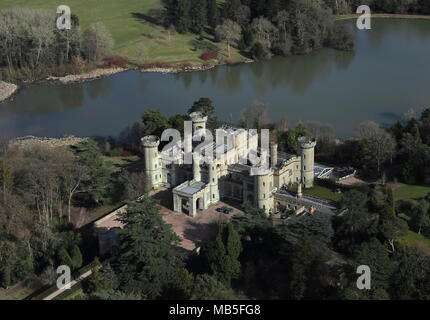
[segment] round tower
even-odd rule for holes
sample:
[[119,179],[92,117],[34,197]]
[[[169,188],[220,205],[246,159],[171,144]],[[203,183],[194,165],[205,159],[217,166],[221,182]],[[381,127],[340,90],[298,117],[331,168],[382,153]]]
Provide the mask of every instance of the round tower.
[[206,116],[201,112],[194,112],[189,115],[192,121],[193,125],[193,136],[198,130],[203,129],[203,132],[205,132],[206,126],[206,124],[208,117]]
[[160,143],[159,138],[155,136],[146,136],[141,139],[143,147],[144,159],[145,173],[148,179],[151,189],[157,187],[162,184],[162,168],[161,161],[159,155],[158,147]]
[[266,168],[262,168],[253,170],[254,175],[254,179],[257,190],[257,196],[256,194],[257,204],[258,208],[264,210],[268,216],[271,208],[272,208],[271,203],[272,198],[270,195],[270,171]]
[[304,188],[312,188],[314,183],[314,152],[316,144],[316,140],[305,137],[300,137],[298,140],[300,146],[301,154],[301,182]]
[[217,163],[216,161],[212,161],[208,166],[209,166],[209,176],[210,196],[210,201],[211,203],[215,203],[219,202],[220,198],[219,193],[218,176]]

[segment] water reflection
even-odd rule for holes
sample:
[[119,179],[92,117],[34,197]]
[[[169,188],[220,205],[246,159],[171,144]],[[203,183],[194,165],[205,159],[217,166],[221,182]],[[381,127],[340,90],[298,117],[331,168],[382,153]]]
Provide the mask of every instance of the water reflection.
[[371,32],[356,30],[354,21],[347,22],[357,36],[357,48],[355,54],[326,49],[304,56],[292,56],[236,66],[221,66],[203,72],[170,74],[143,73],[131,71],[94,81],[64,86],[42,84],[30,85],[5,104],[0,104],[0,130],[7,131],[13,135],[36,134],[49,136],[70,133],[81,135],[116,135],[128,125],[138,120],[141,114],[150,107],[159,109],[168,115],[184,113],[193,102],[201,97],[210,97],[214,102],[220,119],[228,122],[238,118],[241,107],[249,105],[256,99],[271,105],[269,111],[272,121],[288,115],[290,126],[301,120],[333,124],[339,136],[350,136],[358,123],[369,119],[390,124],[412,107],[418,109],[425,106],[430,99],[430,92],[427,87],[427,79],[430,72],[430,21],[422,21],[374,19]]

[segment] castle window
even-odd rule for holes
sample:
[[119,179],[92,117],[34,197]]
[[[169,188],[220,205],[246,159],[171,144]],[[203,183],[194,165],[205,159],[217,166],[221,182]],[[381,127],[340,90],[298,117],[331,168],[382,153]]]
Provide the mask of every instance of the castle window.
[[263,194],[263,195],[264,200],[266,195],[264,194]]
[[265,182],[263,182],[263,186],[265,186]]
[[215,198],[215,194],[213,194],[213,200]]
[[306,166],[304,166],[304,170],[306,170]]
[[213,177],[212,181],[215,182],[215,179]]
[[304,154],[304,159],[306,159],[306,154]]

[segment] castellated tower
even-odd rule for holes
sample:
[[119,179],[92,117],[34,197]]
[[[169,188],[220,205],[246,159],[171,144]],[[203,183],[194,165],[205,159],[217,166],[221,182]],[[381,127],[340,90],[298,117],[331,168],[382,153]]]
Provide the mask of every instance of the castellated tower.
[[209,166],[209,177],[210,197],[210,203],[218,203],[220,199],[219,189],[218,182],[219,177],[218,176],[217,163],[216,161],[212,161],[208,166]]
[[306,137],[300,137],[298,140],[300,146],[301,152],[301,181],[304,188],[312,188],[314,183],[314,152],[316,144],[315,139],[311,139]]
[[271,205],[272,200],[273,200],[270,195],[270,171],[268,170],[261,170],[261,172],[259,172],[254,176],[255,182],[256,187],[257,185],[257,202],[258,208],[264,210],[267,215],[269,215],[269,211],[272,206]]
[[254,184],[256,187],[256,200],[258,208],[263,210],[269,216],[270,210],[273,206],[273,198],[270,194],[271,189],[270,180],[271,182],[270,175],[271,171],[267,165],[268,159],[266,152],[263,152],[261,156],[262,160],[259,167],[253,167],[251,170],[254,177]]
[[159,154],[158,147],[160,143],[159,138],[155,136],[146,136],[141,139],[144,150],[145,172],[147,179],[150,185],[151,189],[159,187],[162,183],[162,168],[161,159]]
[[205,130],[206,128],[206,123],[208,119],[209,118],[202,113],[203,112],[194,112],[189,115],[192,121],[193,125],[193,136],[197,131],[197,130],[201,129]]

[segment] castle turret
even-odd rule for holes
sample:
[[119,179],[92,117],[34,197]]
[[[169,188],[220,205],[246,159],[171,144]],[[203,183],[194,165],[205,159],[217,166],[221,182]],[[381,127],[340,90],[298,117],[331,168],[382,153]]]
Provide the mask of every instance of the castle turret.
[[301,152],[301,182],[305,188],[312,188],[314,183],[314,152],[316,144],[315,139],[311,139],[306,137],[300,137],[298,140],[300,146]]
[[219,189],[218,182],[218,177],[217,162],[215,161],[211,161],[213,162],[208,165],[209,167],[209,176],[210,196],[210,203],[217,203],[220,199]]
[[155,136],[146,136],[141,139],[143,147],[145,171],[147,178],[151,188],[156,188],[162,184],[162,167],[161,160],[159,154],[158,147],[160,143],[159,138]]
[[203,133],[205,132],[206,128],[206,124],[208,117],[206,116],[201,112],[194,112],[190,114],[190,117],[192,121],[193,125],[193,136],[198,130],[203,129]]
[[258,208],[264,210],[267,215],[269,215],[270,209],[272,207],[271,204],[273,199],[270,194],[270,178],[269,171],[265,170],[260,173],[262,174],[257,174],[255,177],[255,184],[257,187],[257,204]]

